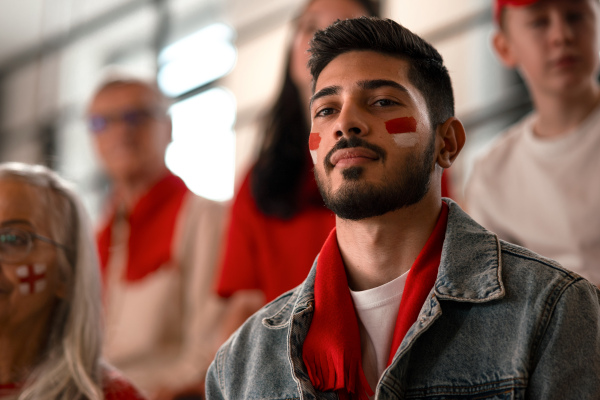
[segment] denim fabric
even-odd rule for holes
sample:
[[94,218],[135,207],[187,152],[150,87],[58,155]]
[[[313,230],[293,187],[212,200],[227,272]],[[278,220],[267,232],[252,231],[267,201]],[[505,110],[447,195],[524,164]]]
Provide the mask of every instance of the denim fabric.
[[[448,225],[437,280],[416,321],[406,335],[391,364],[384,372],[376,388],[375,399],[600,399],[600,290],[576,274],[560,267],[557,263],[518,246],[504,242],[477,224],[452,201],[445,199],[449,206]],[[311,384],[302,361],[302,346],[312,319],[316,261],[309,275],[302,285],[271,302],[249,319],[220,349],[208,372],[206,385],[207,399],[336,399],[336,393],[317,392]]]

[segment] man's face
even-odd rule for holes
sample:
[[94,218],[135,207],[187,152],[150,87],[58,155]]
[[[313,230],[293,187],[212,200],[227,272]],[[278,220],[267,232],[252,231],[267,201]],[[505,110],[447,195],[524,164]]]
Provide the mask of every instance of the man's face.
[[120,180],[127,180],[146,174],[159,166],[164,166],[164,157],[167,146],[171,139],[171,125],[167,116],[160,109],[159,100],[152,90],[142,85],[136,84],[120,84],[107,87],[98,93],[91,103],[88,112],[88,120],[96,149],[102,163],[111,177]]
[[312,122],[312,128],[309,146],[315,163],[315,175],[326,204],[341,218],[356,220],[380,215],[419,202],[429,190],[429,183],[434,167],[435,139],[424,98],[408,79],[409,62],[390,56],[368,51],[355,51],[339,55],[325,67],[318,78],[310,109]]
[[[533,90],[554,93],[576,92],[585,85],[593,84],[599,67],[598,22],[598,5],[596,0],[543,0],[529,6],[513,7],[505,7],[503,32],[498,33],[501,39],[495,39],[496,48],[505,63],[510,67],[518,67]],[[505,51],[498,47],[497,40],[504,40]]]

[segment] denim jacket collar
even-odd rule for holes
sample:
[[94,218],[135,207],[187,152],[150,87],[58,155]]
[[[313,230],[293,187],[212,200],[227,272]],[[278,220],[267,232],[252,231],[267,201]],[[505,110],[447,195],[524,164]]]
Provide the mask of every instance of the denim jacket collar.
[[[481,303],[504,297],[505,291],[501,276],[501,249],[498,237],[480,226],[475,222],[453,201],[449,199],[443,199],[449,206],[448,222],[438,274],[434,287],[434,293],[440,299],[468,302]],[[283,328],[289,324],[291,316],[305,310],[314,304],[314,284],[317,264],[316,259],[307,277],[299,290],[295,289],[283,308],[272,316],[263,319],[263,325],[271,329]]]

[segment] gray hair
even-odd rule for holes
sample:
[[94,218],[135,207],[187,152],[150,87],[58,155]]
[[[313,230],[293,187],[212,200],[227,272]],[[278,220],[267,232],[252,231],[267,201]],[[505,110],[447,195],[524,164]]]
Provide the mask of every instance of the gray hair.
[[171,98],[167,97],[160,89],[155,81],[145,79],[122,73],[115,72],[108,75],[97,85],[91,98],[92,99],[105,90],[117,87],[130,86],[136,86],[141,87],[148,91],[153,97],[154,102],[160,115],[167,115],[170,107],[173,103]]
[[59,299],[53,314],[46,346],[43,350],[41,361],[33,367],[19,400],[44,400],[103,399],[102,384],[102,375],[103,367],[100,360],[102,348],[101,303],[99,265],[91,224],[86,209],[71,185],[49,169],[43,166],[18,163],[0,163],[0,178],[20,181],[40,189],[41,205],[50,217],[50,233],[53,239],[69,247],[71,251],[59,252],[59,273],[68,290],[64,299]]

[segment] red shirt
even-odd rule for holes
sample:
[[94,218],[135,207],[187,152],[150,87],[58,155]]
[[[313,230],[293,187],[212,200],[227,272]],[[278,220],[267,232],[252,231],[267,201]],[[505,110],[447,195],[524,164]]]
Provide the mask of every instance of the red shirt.
[[[146,398],[119,372],[115,370],[104,370],[103,389],[105,400],[146,400]],[[0,384],[0,398],[9,397],[17,397],[23,388],[21,384],[8,383],[10,384]]]
[[[266,215],[259,210],[250,190],[250,174],[248,174],[239,190],[232,207],[226,241],[224,258],[217,283],[217,293],[223,297],[228,297],[240,290],[259,289],[264,293],[268,302],[303,282],[326,238],[335,225],[335,215],[324,206],[307,205],[293,217],[288,220]],[[315,192],[318,196],[318,190],[311,173],[305,190]]]
[[146,398],[123,376],[118,372],[114,370],[106,371],[104,379],[103,389],[105,400],[146,400]]

